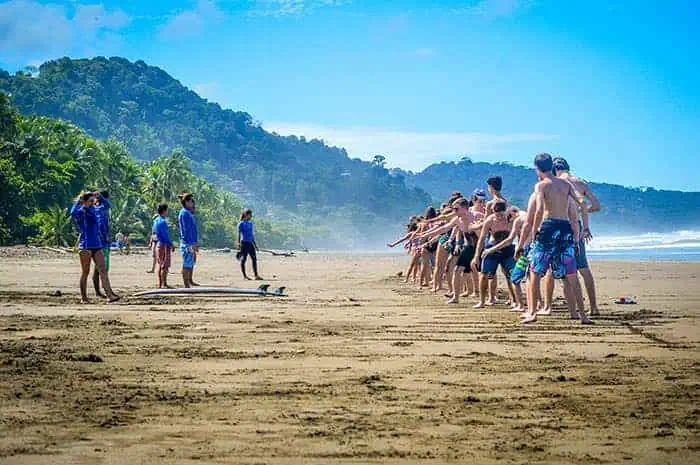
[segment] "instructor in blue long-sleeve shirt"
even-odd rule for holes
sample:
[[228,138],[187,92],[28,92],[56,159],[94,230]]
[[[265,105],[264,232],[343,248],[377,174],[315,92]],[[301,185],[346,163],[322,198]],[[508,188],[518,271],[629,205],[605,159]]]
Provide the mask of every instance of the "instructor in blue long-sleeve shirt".
[[[102,248],[105,263],[105,267],[108,273],[111,268],[110,264],[111,250],[111,239],[109,222],[111,205],[108,192],[105,189],[104,191],[96,192],[94,194],[96,201],[94,206],[103,247]],[[100,280],[99,271],[96,267],[93,274],[93,283],[96,293],[100,297],[107,297],[100,292]]]
[[184,193],[180,197],[182,208],[179,213],[178,218],[178,223],[180,234],[180,249],[183,261],[182,269],[183,281],[185,287],[198,286],[193,280],[193,270],[196,262],[199,249],[198,244],[198,232],[196,220],[194,215],[196,210],[195,201],[192,194],[188,193]]
[[88,192],[81,195],[71,209],[71,215],[77,226],[80,234],[79,239],[79,254],[81,267],[80,290],[82,303],[88,303],[87,292],[87,281],[90,270],[90,262],[94,261],[99,273],[102,283],[110,302],[117,301],[119,297],[112,290],[105,264],[103,252],[103,241],[97,211],[95,207],[96,194],[92,192]]

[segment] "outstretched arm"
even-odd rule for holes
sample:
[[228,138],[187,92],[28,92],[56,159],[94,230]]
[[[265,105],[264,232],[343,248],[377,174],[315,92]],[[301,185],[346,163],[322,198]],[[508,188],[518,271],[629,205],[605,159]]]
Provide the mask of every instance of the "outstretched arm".
[[484,244],[490,230],[491,222],[491,217],[489,217],[483,224],[479,238],[477,244],[476,251],[474,256],[474,260],[480,260],[483,249]]
[[528,238],[531,236],[533,229],[536,225],[538,218],[542,218],[544,202],[543,201],[543,195],[539,183],[535,188],[535,190],[528,203],[527,217],[521,231],[516,252],[517,257],[522,251]]
[[410,238],[413,233],[411,232],[409,232],[406,234],[401,238],[393,242],[387,244],[388,247],[392,248],[404,242]]
[[428,231],[419,235],[418,238],[421,239],[426,239],[434,237],[441,234],[446,231],[448,231],[454,227],[458,219],[455,217],[448,223],[440,227]]
[[521,229],[523,222],[521,218],[517,218],[514,222],[512,226],[511,231],[508,237],[502,241],[495,245],[487,249],[484,253],[488,255],[504,248],[512,244],[516,236]]

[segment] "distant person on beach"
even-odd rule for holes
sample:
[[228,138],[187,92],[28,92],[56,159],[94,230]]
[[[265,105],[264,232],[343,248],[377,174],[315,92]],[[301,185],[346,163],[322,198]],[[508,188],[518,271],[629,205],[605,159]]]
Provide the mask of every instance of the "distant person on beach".
[[241,211],[240,221],[238,225],[238,240],[237,247],[239,251],[236,256],[240,261],[241,272],[246,280],[250,280],[246,272],[246,267],[247,257],[250,256],[255,280],[260,280],[264,279],[258,274],[257,253],[258,247],[255,240],[254,230],[254,226],[252,222],[253,213],[252,209],[245,209]]
[[[106,271],[110,272],[111,243],[109,218],[111,205],[109,199],[108,191],[104,190],[103,191],[94,193],[95,201],[95,211],[98,223],[103,247],[102,249]],[[99,271],[96,266],[93,273],[93,284],[97,297],[106,298],[107,296],[102,293],[100,289],[100,280]]]
[[89,303],[87,295],[87,281],[89,276],[91,260],[95,263],[104,289],[110,302],[118,301],[120,297],[113,292],[106,267],[103,252],[103,244],[102,237],[95,207],[95,196],[93,192],[86,192],[79,197],[71,208],[70,214],[76,224],[79,231],[79,253],[81,269],[80,285],[81,303]]
[[168,211],[168,205],[164,203],[158,206],[158,217],[154,220],[153,227],[156,236],[157,246],[158,277],[158,288],[170,288],[167,283],[167,277],[171,264],[171,255],[175,248],[170,238],[169,229],[167,221]]
[[[576,258],[577,270],[583,279],[587,294],[590,307],[590,313],[593,317],[599,315],[594,277],[590,269],[586,254],[586,245],[592,237],[589,224],[589,214],[600,211],[601,206],[599,201],[586,181],[570,173],[570,167],[566,159],[556,156],[553,160],[553,172],[558,178],[563,179],[571,183],[578,193],[586,199],[589,203],[579,210],[580,216],[578,222],[581,229],[581,237],[578,246]],[[548,302],[552,302],[552,296],[554,288],[554,284],[552,279],[548,279],[546,283],[546,290],[548,298]],[[581,301],[578,306],[583,306]]]
[[128,234],[122,233],[121,231],[116,234],[116,243],[119,253],[129,255],[130,251],[131,244],[129,239]]
[[[551,155],[543,153],[536,156],[534,162],[539,181],[535,186],[534,191],[536,195],[535,218],[541,213],[543,220],[536,234],[530,253],[530,273],[528,285],[528,311],[523,314],[523,323],[530,323],[536,321],[535,294],[540,285],[541,278],[551,268],[554,278],[567,279],[572,289],[576,286],[574,280],[577,280],[575,256],[575,244],[579,239],[576,205],[582,205],[583,201],[578,195],[570,183],[556,177],[552,172],[553,164]],[[521,256],[533,225],[530,221],[531,214],[528,218],[516,250],[516,259]],[[571,316],[576,315],[575,304],[571,296],[567,296],[567,302]],[[582,324],[592,324],[584,312],[578,312]]]
[[154,230],[152,230],[150,236],[148,244],[149,250],[151,251],[152,259],[152,269],[146,272],[150,274],[155,273],[155,269],[157,264],[157,238],[156,234]]
[[198,240],[198,230],[195,217],[196,209],[196,203],[192,193],[184,193],[179,196],[182,207],[178,216],[178,225],[180,233],[180,250],[183,262],[182,269],[183,282],[185,287],[200,286],[193,281],[193,273],[199,251]]

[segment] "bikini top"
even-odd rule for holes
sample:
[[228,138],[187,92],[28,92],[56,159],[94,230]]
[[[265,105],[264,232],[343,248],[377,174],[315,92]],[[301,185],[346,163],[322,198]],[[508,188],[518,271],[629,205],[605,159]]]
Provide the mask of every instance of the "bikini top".
[[505,230],[501,231],[497,231],[493,233],[493,237],[496,243],[501,242],[507,238],[509,236],[510,232]]

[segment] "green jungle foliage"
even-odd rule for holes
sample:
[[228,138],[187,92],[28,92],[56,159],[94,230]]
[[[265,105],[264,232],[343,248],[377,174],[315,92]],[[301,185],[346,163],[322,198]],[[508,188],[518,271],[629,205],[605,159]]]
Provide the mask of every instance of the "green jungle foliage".
[[162,70],[139,61],[131,62],[124,58],[99,58],[76,60],[64,58],[41,65],[38,77],[19,72],[14,75],[0,71],[0,90],[12,95],[13,104],[24,114],[49,116],[71,121],[92,136],[101,139],[114,138],[121,141],[138,160],[151,161],[164,153],[179,150],[190,159],[194,171],[216,185],[234,193],[264,216],[295,222],[308,231],[307,238],[314,243],[336,237],[336,244],[347,244],[346,226],[365,235],[375,233],[375,224],[399,224],[413,212],[423,210],[431,201],[431,197],[418,188],[407,188],[402,176],[392,176],[384,165],[384,157],[379,156],[372,162],[350,159],[344,149],[326,146],[322,141],[280,136],[266,131],[245,112],[227,110],[200,97]]
[[[177,239],[176,216],[179,209],[178,194],[184,191],[195,193],[199,205],[198,218],[202,245],[216,247],[233,246],[242,203],[231,193],[220,189],[192,174],[188,159],[178,150],[139,164],[129,153],[123,144],[113,139],[98,141],[85,134],[81,129],[69,122],[38,116],[22,116],[15,111],[5,94],[0,93],[0,226],[0,244],[31,242],[47,245],[72,246],[77,238],[75,228],[68,214],[68,209],[81,190],[108,189],[112,203],[111,226],[113,234],[119,231],[129,234],[133,239],[147,240],[158,203],[169,202],[172,238]],[[269,223],[256,219],[259,242],[268,247],[296,247],[299,242],[298,236],[290,226]]]

